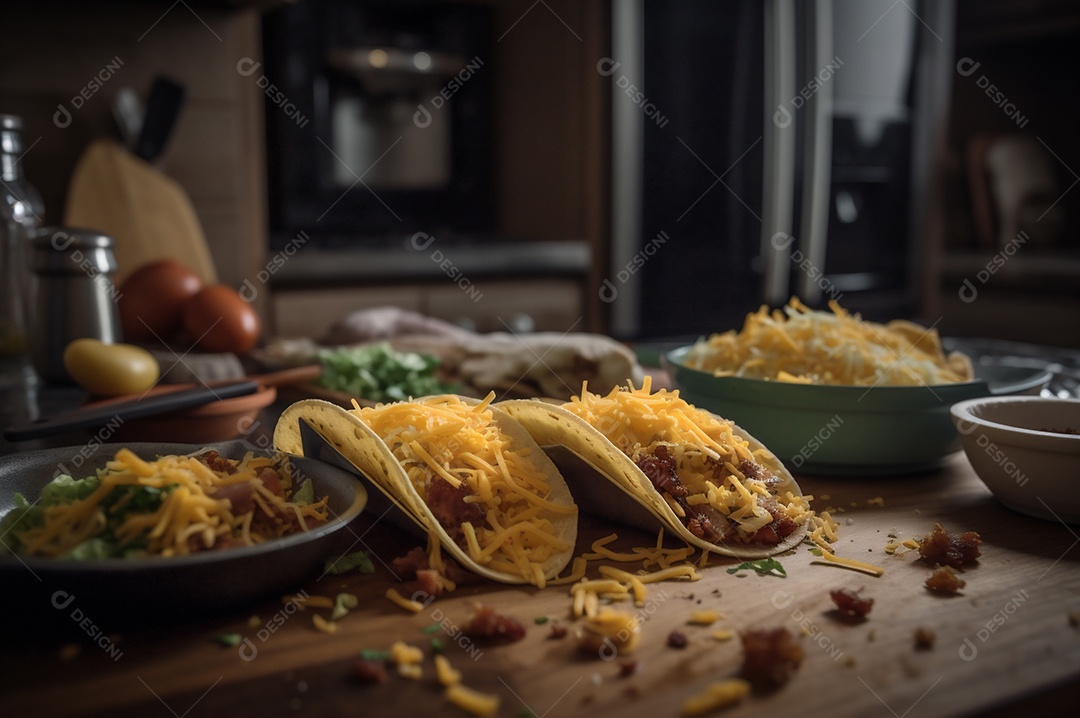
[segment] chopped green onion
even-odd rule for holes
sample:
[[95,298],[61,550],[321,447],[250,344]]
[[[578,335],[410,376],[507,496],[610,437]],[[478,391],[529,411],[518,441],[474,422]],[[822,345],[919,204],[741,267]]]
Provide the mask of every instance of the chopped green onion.
[[360,656],[365,660],[386,662],[390,660],[390,651],[383,649],[376,649],[366,648],[361,650]]

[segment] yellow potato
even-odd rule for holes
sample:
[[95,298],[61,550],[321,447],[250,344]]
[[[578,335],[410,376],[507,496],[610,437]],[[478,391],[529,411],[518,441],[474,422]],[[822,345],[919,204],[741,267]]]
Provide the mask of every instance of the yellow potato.
[[160,375],[160,368],[152,354],[142,348],[128,344],[107,344],[95,339],[83,338],[72,341],[65,349],[63,357],[64,365],[72,379],[94,396],[109,397],[145,391],[154,385]]

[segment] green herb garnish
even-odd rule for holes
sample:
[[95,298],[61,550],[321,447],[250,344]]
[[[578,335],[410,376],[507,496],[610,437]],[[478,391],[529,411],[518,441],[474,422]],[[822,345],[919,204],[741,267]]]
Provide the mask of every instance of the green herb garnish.
[[374,573],[374,566],[372,560],[365,551],[362,550],[326,560],[324,568],[324,573],[335,574],[342,574],[353,570],[357,570],[361,573],[368,574]]
[[444,649],[444,645],[442,640],[437,637],[431,638],[430,643],[433,653],[439,654],[443,653]]
[[215,640],[224,646],[235,647],[241,644],[243,639],[240,633],[234,633],[226,633],[215,636]]
[[365,648],[361,650],[360,656],[365,660],[386,662],[390,660],[390,650]]
[[778,560],[770,557],[765,559],[745,562],[733,567],[727,569],[727,574],[734,574],[742,570],[752,570],[763,576],[770,575],[781,577],[786,577],[787,575],[785,570]]
[[546,624],[550,619],[546,616],[538,616],[534,618],[534,623],[537,625],[541,625]]
[[330,620],[336,621],[345,617],[350,611],[358,606],[358,599],[354,594],[346,593],[339,593],[336,597],[334,606],[330,616]]
[[421,632],[427,634],[436,633],[441,630],[441,625],[438,623],[434,623],[429,625],[425,626],[420,629]]

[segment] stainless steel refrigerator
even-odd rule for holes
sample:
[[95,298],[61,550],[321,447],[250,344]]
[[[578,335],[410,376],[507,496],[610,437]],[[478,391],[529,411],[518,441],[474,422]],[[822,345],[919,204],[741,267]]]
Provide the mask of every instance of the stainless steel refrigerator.
[[613,0],[613,54],[596,65],[612,82],[613,245],[608,275],[599,293],[610,306],[612,333],[629,339],[678,339],[739,326],[745,314],[762,304],[781,305],[795,294],[814,307],[833,299],[870,317],[916,316],[923,261],[929,173],[935,146],[941,145],[952,73],[955,8],[951,0],[649,0]]

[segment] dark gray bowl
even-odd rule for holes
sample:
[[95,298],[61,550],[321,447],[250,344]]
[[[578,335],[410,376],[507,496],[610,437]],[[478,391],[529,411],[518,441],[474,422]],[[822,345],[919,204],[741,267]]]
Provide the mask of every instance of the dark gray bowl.
[[[18,611],[3,611],[6,616],[47,616],[54,620],[91,621],[91,625],[125,623],[156,616],[158,621],[224,611],[300,587],[305,580],[317,576],[324,559],[351,545],[351,535],[337,535],[366,506],[367,492],[358,476],[313,459],[292,457],[293,470],[313,481],[316,496],[329,496],[330,519],[324,526],[257,545],[169,558],[113,559],[94,561],[77,561],[21,557],[6,553],[0,557],[0,606]],[[30,501],[37,500],[43,487],[59,472],[85,477],[104,465],[121,446],[100,444],[35,451],[0,458],[0,516],[15,507],[13,493],[20,492]],[[211,447],[227,458],[241,458],[246,451],[269,454],[241,440],[204,445],[156,443],[132,443],[125,446],[145,459],[166,454],[185,454]]]

